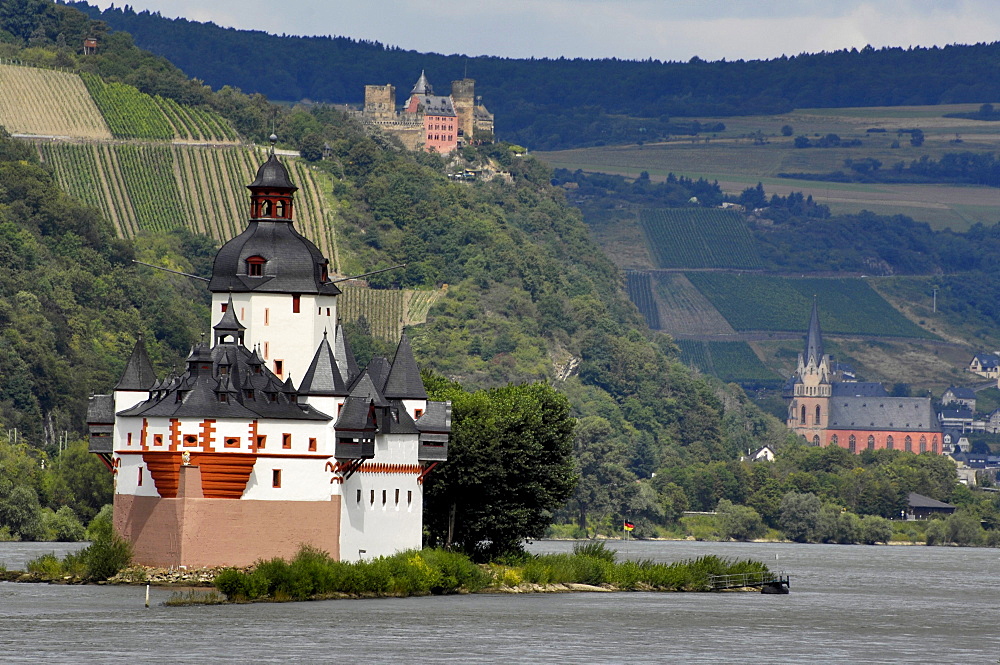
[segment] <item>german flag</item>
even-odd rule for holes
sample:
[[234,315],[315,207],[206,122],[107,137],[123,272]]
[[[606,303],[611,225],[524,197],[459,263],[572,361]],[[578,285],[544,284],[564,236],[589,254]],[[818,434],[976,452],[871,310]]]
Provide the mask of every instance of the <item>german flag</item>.
[[623,525],[625,531],[632,531],[634,528],[634,524],[629,521],[625,520]]

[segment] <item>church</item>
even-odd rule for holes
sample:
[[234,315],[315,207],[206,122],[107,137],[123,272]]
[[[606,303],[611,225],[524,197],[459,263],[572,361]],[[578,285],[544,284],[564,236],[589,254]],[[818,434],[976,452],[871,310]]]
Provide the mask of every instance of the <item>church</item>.
[[786,386],[785,396],[789,401],[787,426],[814,446],[840,446],[855,454],[865,450],[894,449],[917,453],[931,452],[939,455],[942,451],[942,434],[930,398],[890,397],[880,382],[858,382],[849,368],[833,362],[831,356],[824,354],[817,304],[813,303],[804,353],[799,354],[796,370]]
[[391,361],[377,356],[363,369],[359,368],[337,317],[337,297],[340,292],[319,249],[293,227],[294,186],[273,148],[249,187],[251,216],[245,230],[218,250],[208,288],[212,295],[212,327],[209,338],[191,348],[183,373],[157,378],[140,337],[112,394],[92,396],[88,410],[91,451],[103,459],[114,475],[114,524],[118,533],[133,544],[135,562],[155,566],[244,566],[263,558],[292,557],[302,545],[312,545],[343,561],[359,560],[422,547],[423,479],[446,457],[451,423],[451,403],[428,401],[408,339],[403,335]]

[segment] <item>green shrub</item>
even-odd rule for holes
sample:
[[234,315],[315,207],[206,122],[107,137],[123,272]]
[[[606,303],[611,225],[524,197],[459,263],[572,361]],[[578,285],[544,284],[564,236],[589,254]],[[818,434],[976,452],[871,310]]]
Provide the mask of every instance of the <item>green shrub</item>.
[[67,559],[71,562],[81,562],[86,571],[85,576],[88,581],[102,581],[110,578],[132,563],[132,544],[113,533],[110,537],[102,535],[93,541],[90,546],[82,550],[76,555],[68,555]]
[[53,553],[47,553],[27,562],[26,567],[27,571],[36,574],[46,577],[58,577],[63,575],[63,568],[62,563],[58,557]]
[[575,544],[573,548],[573,554],[579,556],[585,556],[613,563],[616,560],[617,552],[607,547],[605,541],[593,541],[585,544]]

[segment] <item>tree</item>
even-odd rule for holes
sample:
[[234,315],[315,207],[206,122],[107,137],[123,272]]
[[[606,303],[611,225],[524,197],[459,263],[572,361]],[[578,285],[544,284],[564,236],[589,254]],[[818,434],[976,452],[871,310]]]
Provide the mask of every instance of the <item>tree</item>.
[[788,124],[786,124],[781,127],[781,132],[782,136],[787,137],[792,136],[794,130],[792,126]]
[[570,414],[568,400],[546,383],[514,385],[467,393],[453,385],[431,385],[433,398],[452,399],[453,423],[448,462],[428,477],[425,493],[425,523],[434,544],[458,548],[481,560],[521,551],[524,539],[543,537],[550,522],[552,513],[568,499],[576,485],[577,477],[572,457],[574,421]]
[[815,532],[821,516],[822,505],[818,497],[811,493],[789,492],[783,497],[780,508],[779,524],[786,537],[797,542],[807,542]]
[[912,146],[917,147],[921,146],[924,141],[924,134],[922,130],[918,129],[913,129],[911,135],[910,142]]
[[887,543],[891,540],[893,532],[892,525],[890,521],[884,518],[876,516],[869,515],[861,518],[858,536],[858,541],[865,544],[874,544],[880,542]]
[[720,500],[716,509],[716,517],[717,525],[720,535],[724,539],[730,539],[742,541],[749,541],[764,535],[766,528],[760,515],[752,508],[748,506],[737,505],[726,499]]

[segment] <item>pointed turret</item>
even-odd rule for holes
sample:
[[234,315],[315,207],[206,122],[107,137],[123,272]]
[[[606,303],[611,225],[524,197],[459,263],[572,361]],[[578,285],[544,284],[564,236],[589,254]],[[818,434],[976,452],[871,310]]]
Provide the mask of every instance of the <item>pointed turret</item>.
[[404,334],[399,342],[385,386],[383,393],[387,399],[419,399],[426,400],[428,396],[424,388],[408,337]]
[[822,336],[820,328],[817,301],[814,299],[810,320],[807,336],[804,358],[805,364],[812,364],[817,366],[822,362],[823,356],[823,351]]
[[298,391],[304,395],[331,396],[346,396],[348,392],[332,348],[324,331],[324,337],[317,350],[312,361],[303,378]]
[[338,323],[335,334],[334,349],[334,355],[339,369],[345,385],[350,386],[359,374],[360,370],[347,340],[343,325]]
[[423,69],[418,80],[411,91],[410,95],[433,95],[433,89],[426,76]]
[[246,328],[238,319],[235,313],[235,309],[231,293],[224,313],[220,321],[212,328],[215,332],[215,344],[232,343],[243,343]]
[[139,335],[130,357],[118,382],[113,389],[117,391],[148,391],[155,382],[157,378],[151,362],[149,358],[141,335]]

